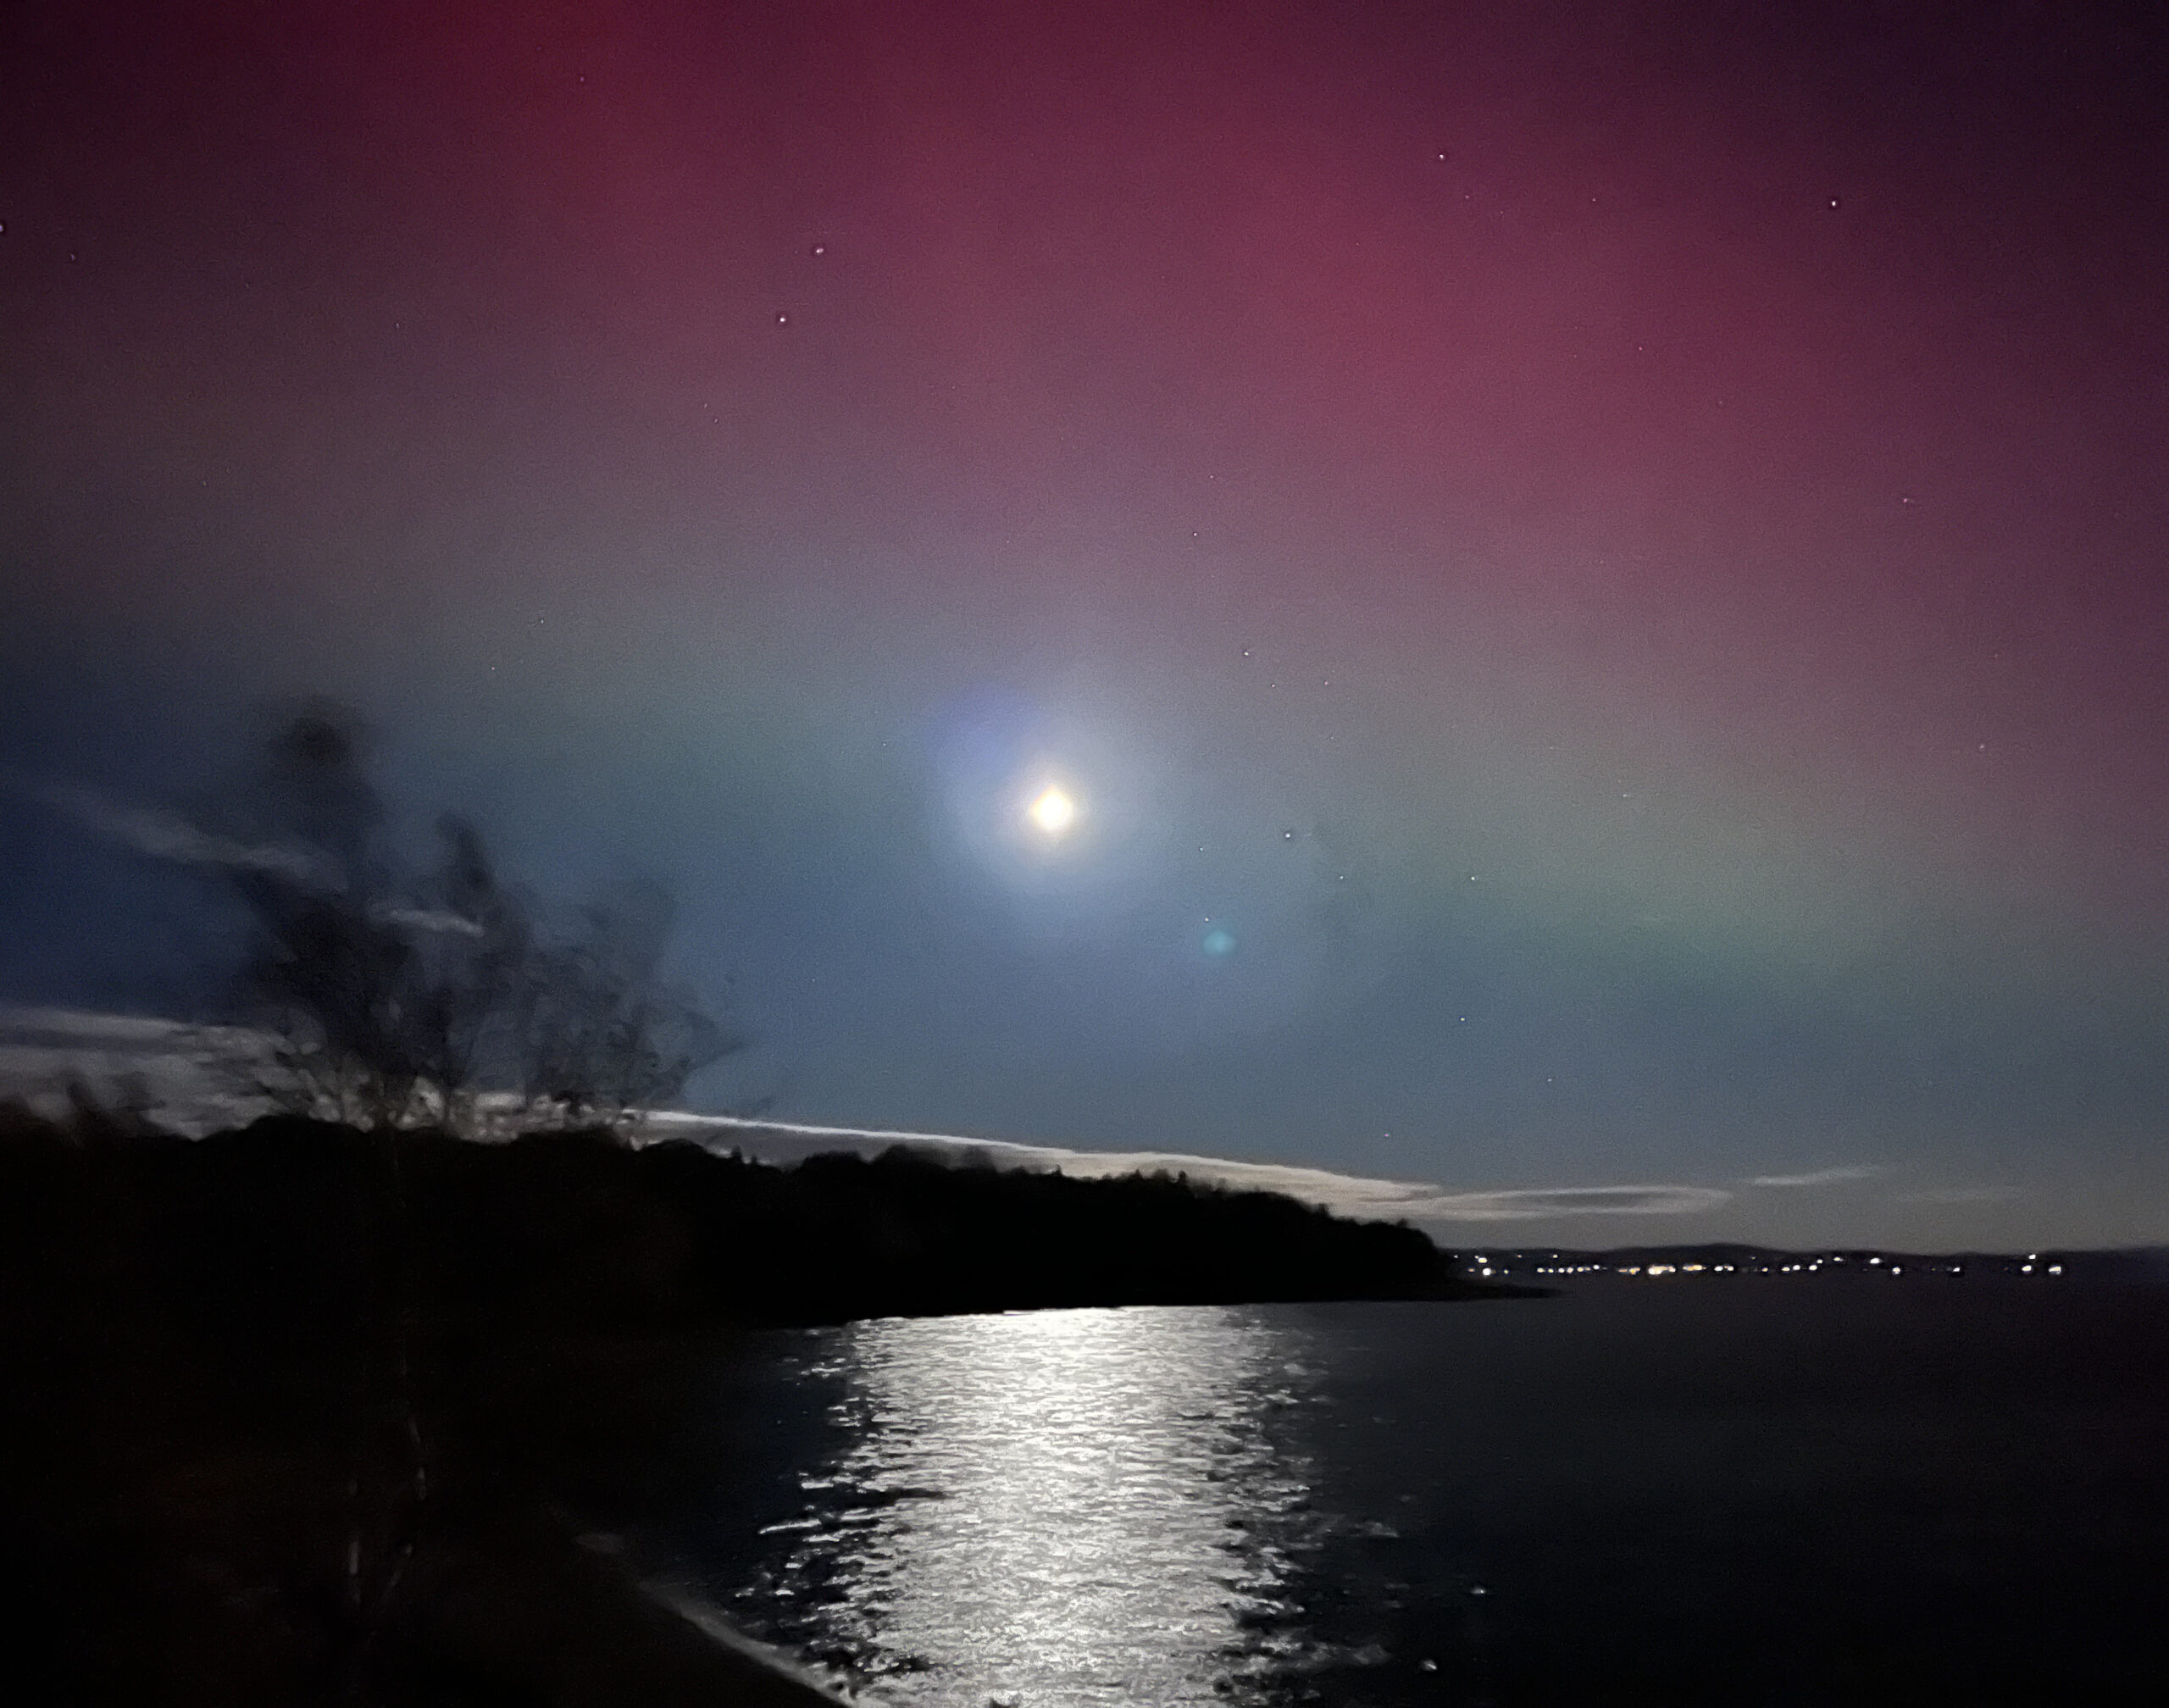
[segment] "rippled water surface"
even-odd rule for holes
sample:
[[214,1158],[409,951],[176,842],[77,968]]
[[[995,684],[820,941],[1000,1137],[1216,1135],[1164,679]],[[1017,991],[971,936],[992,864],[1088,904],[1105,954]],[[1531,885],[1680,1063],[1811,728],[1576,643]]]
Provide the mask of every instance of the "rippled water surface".
[[1520,1703],[1639,1700],[1806,1703],[1908,1693],[1922,1700],[2169,1700],[2169,1296],[1845,1284],[1795,1289],[1613,1288],[1560,1300],[1509,1304],[1092,1311],[874,1323],[777,1340],[730,1388],[741,1425],[716,1507],[680,1536],[707,1591],[746,1625],[896,1704]]
[[1223,1700],[1230,1680],[1269,1669],[1280,1648],[1290,1549],[1302,1546],[1311,1493],[1309,1456],[1275,1422],[1317,1395],[1314,1337],[1301,1323],[1234,1311],[1071,1311],[873,1323],[841,1332],[807,1361],[804,1378],[839,1388],[830,1420],[845,1439],[832,1463],[800,1478],[807,1511],[765,1527],[774,1543],[758,1580],[772,1628],[847,1653],[898,1700],[1182,1704]]

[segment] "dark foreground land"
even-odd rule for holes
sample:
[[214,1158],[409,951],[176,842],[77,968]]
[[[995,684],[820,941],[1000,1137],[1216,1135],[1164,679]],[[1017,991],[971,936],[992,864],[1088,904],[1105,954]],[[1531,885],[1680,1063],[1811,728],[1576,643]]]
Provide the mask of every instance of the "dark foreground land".
[[713,1472],[712,1445],[692,1439],[702,1371],[717,1345],[752,1328],[871,1317],[1084,1305],[1480,1297],[1418,1232],[1340,1220],[1268,1194],[1234,1194],[1162,1178],[1091,1181],[945,1167],[907,1156],[818,1158],[787,1171],[674,1143],[634,1150],[606,1134],[547,1134],[491,1146],[429,1133],[376,1134],[286,1119],[188,1141],[90,1122],[64,1129],[18,1113],[0,1134],[0,1425],[11,1445],[0,1499],[0,1592],[31,1639],[8,1657],[10,1700],[28,1702],[556,1704],[806,1701],[809,1694],[708,1641],[639,1594],[623,1566],[572,1543],[575,1512],[667,1508],[680,1480]]

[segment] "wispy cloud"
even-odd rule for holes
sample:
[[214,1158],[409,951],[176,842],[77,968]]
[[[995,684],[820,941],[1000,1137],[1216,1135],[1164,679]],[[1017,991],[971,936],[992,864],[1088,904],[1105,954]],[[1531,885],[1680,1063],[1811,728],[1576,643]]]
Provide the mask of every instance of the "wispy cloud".
[[982,1161],[999,1167],[1059,1168],[1090,1178],[1162,1169],[1235,1189],[1275,1191],[1349,1216],[1444,1223],[1528,1220],[1562,1215],[1676,1215],[1704,1212],[1729,1201],[1734,1195],[1722,1189],[1675,1184],[1517,1189],[1451,1193],[1431,1183],[1391,1180],[1288,1164],[1247,1162],[1160,1151],[1099,1151],[891,1129],[867,1129],[723,1117],[669,1115],[650,1123],[658,1136],[673,1130],[779,1162],[841,1149],[872,1154],[896,1144],[956,1162]]
[[0,1041],[15,1044],[47,1043],[57,1047],[76,1046],[155,1049],[202,1036],[222,1034],[239,1039],[252,1035],[234,1029],[214,1028],[169,1018],[49,1007],[0,1005]]
[[[24,791],[96,835],[153,858],[181,864],[280,874],[303,884],[332,888],[334,877],[320,858],[302,849],[283,844],[249,844],[205,830],[172,810],[126,803],[86,785],[30,785]],[[386,923],[435,934],[481,936],[484,927],[470,918],[444,909],[387,905],[374,909],[370,917]]]
[[[1414,1208],[1439,1196],[1437,1185],[1346,1175],[1329,1170],[1157,1151],[1101,1151],[907,1130],[832,1126],[663,1112],[645,1123],[648,1139],[684,1136],[782,1164],[814,1155],[852,1151],[868,1156],[899,1144],[955,1165],[984,1162],[1003,1168],[1057,1168],[1085,1178],[1165,1169],[1233,1189],[1275,1191],[1349,1216],[1390,1218],[1423,1213]],[[58,1089],[77,1076],[104,1092],[125,1075],[146,1081],[158,1116],[188,1131],[199,1132],[260,1112],[260,1106],[235,1090],[249,1078],[230,1068],[263,1060],[271,1040],[247,1029],[195,1026],[171,1021],[49,1008],[0,1007],[0,1096],[17,1095],[58,1110]]]
[[1448,1222],[1481,1222],[1539,1219],[1564,1216],[1669,1216],[1702,1213],[1729,1202],[1734,1195],[1722,1189],[1675,1184],[1504,1190],[1440,1195],[1409,1205],[1402,1212],[1414,1219]]
[[1095,1151],[901,1129],[865,1128],[710,1116],[663,1113],[646,1123],[654,1137],[686,1135],[776,1162],[792,1162],[810,1155],[848,1151],[868,1156],[897,1145],[956,1164],[982,1162],[998,1167],[1051,1169],[1088,1178],[1162,1170],[1232,1189],[1275,1191],[1343,1214],[1377,1217],[1417,1217],[1428,1213],[1417,1207],[1436,1200],[1440,1190],[1434,1184],[1362,1177],[1299,1165],[1251,1162],[1164,1151]]
[[1793,1174],[1772,1174],[1751,1178],[1746,1184],[1758,1188],[1811,1188],[1859,1182],[1874,1178],[1886,1171],[1879,1167],[1872,1165],[1848,1165],[1832,1167]]
[[307,883],[319,877],[318,862],[304,851],[276,844],[252,845],[204,830],[174,811],[121,801],[87,785],[31,785],[26,793],[98,836],[152,857],[178,863],[280,873]]
[[78,1079],[108,1100],[140,1084],[156,1118],[181,1132],[201,1133],[262,1113],[262,1102],[238,1094],[237,1088],[255,1078],[267,1057],[271,1040],[250,1029],[53,1008],[0,1006],[0,1097],[19,1098],[52,1114],[65,1112],[64,1086]]
[[[1232,1189],[1273,1191],[1350,1217],[1446,1224],[1533,1220],[1555,1217],[1686,1215],[1714,1210],[1733,1196],[1721,1189],[1673,1184],[1511,1189],[1453,1193],[1434,1183],[1366,1177],[1294,1164],[1245,1161],[1158,1150],[1097,1151],[911,1130],[836,1126],[667,1112],[650,1117],[644,1128],[649,1140],[682,1136],[782,1164],[842,1151],[870,1156],[898,1144],[955,1165],[983,1163],[1002,1168],[1053,1169],[1086,1178],[1164,1171]],[[95,1084],[127,1071],[145,1078],[164,1117],[194,1132],[258,1112],[231,1092],[237,1076],[218,1072],[219,1065],[261,1056],[269,1040],[245,1029],[50,1009],[0,1009],[0,1095],[49,1094],[76,1072]]]

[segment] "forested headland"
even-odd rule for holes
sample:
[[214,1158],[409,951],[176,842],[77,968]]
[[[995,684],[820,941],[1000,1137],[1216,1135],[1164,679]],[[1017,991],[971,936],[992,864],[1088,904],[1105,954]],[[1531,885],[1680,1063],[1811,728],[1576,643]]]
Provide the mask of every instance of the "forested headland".
[[21,1474],[6,1480],[0,1589],[36,1636],[10,1664],[31,1700],[221,1702],[693,1701],[801,1702],[806,1693],[680,1628],[569,1540],[581,1515],[675,1509],[724,1474],[733,1420],[715,1414],[713,1372],[747,1331],[893,1314],[1255,1300],[1456,1298],[1480,1295],[1417,1230],[1340,1219],[1284,1198],[1158,1176],[1097,1180],[943,1164],[909,1154],[819,1156],[786,1169],[675,1141],[635,1146],[617,1128],[542,1131],[507,1142],[276,1117],[197,1140],[173,1137],[88,1108],[61,1124],[16,1108],[0,1110],[0,1408]]
[[130,1288],[232,1322],[334,1332],[397,1295],[408,1311],[529,1326],[641,1332],[833,1323],[863,1317],[1068,1306],[1350,1299],[1442,1299],[1479,1294],[1417,1229],[1348,1220],[1269,1192],[1237,1192],[1165,1174],[1108,1178],[947,1165],[899,1149],[871,1160],[837,1154],[780,1168],[680,1140],[635,1146],[613,1129],[537,1132],[506,1143],[480,1143],[430,1130],[360,1129],[289,1117],[196,1140],[57,1125],[18,1113],[0,1144],[8,1220],[5,1260],[21,1289]]

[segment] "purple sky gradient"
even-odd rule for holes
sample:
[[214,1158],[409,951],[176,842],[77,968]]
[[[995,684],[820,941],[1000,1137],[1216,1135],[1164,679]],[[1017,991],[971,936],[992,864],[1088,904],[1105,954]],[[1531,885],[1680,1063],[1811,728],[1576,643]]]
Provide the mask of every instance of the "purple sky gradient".
[[[744,1073],[799,1120],[1262,1157],[1483,1191],[1883,1171],[1796,1193],[1757,1231],[1916,1243],[2168,1238],[2169,607],[2169,154],[2161,34],[2023,8],[744,5],[633,0],[611,7],[21,6],[0,35],[0,761],[25,784],[0,811],[0,995],[154,1006],[146,964],[186,959],[154,878],[35,803],[53,785],[166,804],[230,768],[254,705],[325,689],[368,709],[414,822],[461,805],[553,886],[646,867],[684,896],[687,975],[732,988],[763,1045]],[[1050,764],[1077,777],[1094,810],[1065,864],[1018,866],[993,827],[1017,778]]]

